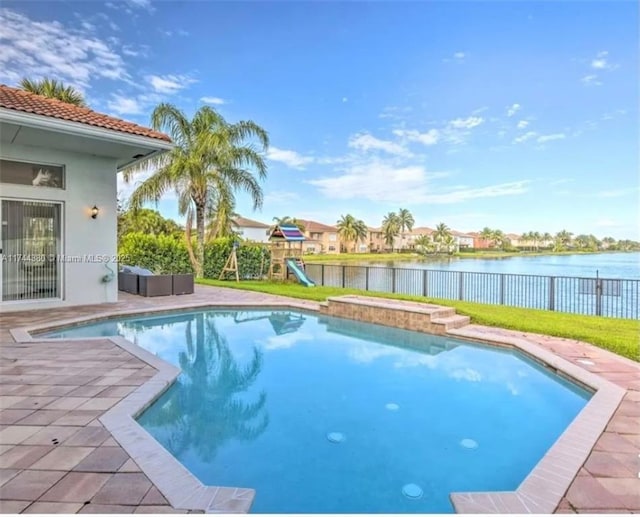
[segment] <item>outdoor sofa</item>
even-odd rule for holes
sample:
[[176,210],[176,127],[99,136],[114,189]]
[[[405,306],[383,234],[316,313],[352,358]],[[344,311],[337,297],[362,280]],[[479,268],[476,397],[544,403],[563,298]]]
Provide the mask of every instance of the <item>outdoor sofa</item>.
[[176,294],[192,294],[194,291],[194,283],[193,274],[165,274],[157,275],[147,269],[136,266],[123,266],[118,274],[118,289],[131,294],[135,294],[147,297],[162,296],[166,296]]

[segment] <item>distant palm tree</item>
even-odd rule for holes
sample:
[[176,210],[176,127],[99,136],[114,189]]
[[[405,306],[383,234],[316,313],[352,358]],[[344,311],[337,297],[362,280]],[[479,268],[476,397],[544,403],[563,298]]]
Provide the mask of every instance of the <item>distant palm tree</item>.
[[445,241],[451,236],[451,230],[446,224],[441,222],[436,227],[433,237],[436,244],[437,251],[439,252],[444,246]]
[[267,232],[267,234],[270,234],[276,226],[287,225],[293,225],[299,227],[300,231],[304,233],[306,229],[304,223],[296,218],[288,216],[282,217],[273,217],[274,224],[272,225]]
[[553,237],[549,232],[545,232],[542,236],[541,238],[544,243],[545,247],[548,247],[553,241]]
[[492,239],[496,247],[502,248],[509,247],[511,241],[507,237],[501,230],[497,229],[492,231]]
[[447,253],[452,254],[456,251],[456,246],[457,244],[454,236],[450,234],[448,234],[439,242],[442,244],[443,248]]
[[[150,201],[158,202],[166,191],[173,189],[178,196],[178,208],[180,215],[187,215],[186,230],[186,241],[190,259],[197,277],[203,277],[205,231],[205,222],[207,215],[215,211],[221,203],[226,203],[227,208],[235,203],[235,190],[244,190],[250,195],[255,210],[263,204],[263,193],[258,179],[265,180],[267,172],[264,156],[252,143],[246,143],[247,139],[255,138],[264,152],[268,148],[269,140],[265,130],[252,121],[242,121],[230,124],[210,106],[201,106],[190,121],[176,106],[164,103],[157,106],[152,113],[152,128],[168,132],[175,146],[170,152],[145,161],[135,167],[125,170],[123,176],[126,182],[131,181],[135,173],[153,167],[156,171],[135,189],[129,200],[130,205],[135,209]],[[194,253],[191,238],[191,231],[194,220],[196,225],[196,248]]]
[[566,250],[572,241],[572,233],[565,230],[562,230],[556,234],[555,238],[554,251],[561,251]]
[[398,213],[398,223],[400,227],[401,232],[409,231],[409,233],[413,229],[415,222],[414,218],[411,213],[408,209],[403,209],[401,208]]
[[480,237],[490,246],[494,244],[493,237],[494,239],[494,232],[491,228],[487,227],[484,227],[480,233]]
[[23,78],[20,83],[20,88],[26,91],[42,96],[59,100],[63,102],[75,105],[81,107],[87,107],[83,94],[71,86],[66,86],[61,82],[54,79],[46,78],[39,80],[32,80],[27,78]]
[[368,230],[366,224],[361,220],[359,220],[350,214],[342,215],[340,220],[337,221],[338,236],[348,244],[353,243],[353,251],[355,252],[357,242],[366,239]]
[[400,231],[400,224],[398,216],[395,212],[390,212],[383,218],[382,225],[382,232],[384,235],[385,243],[393,250],[395,238],[399,235]]
[[534,231],[533,233],[532,231],[530,235],[531,237],[536,251],[540,250],[539,249],[539,245],[542,239],[542,234],[541,236],[540,232]]
[[414,241],[414,245],[416,249],[419,253],[425,254],[434,252],[435,248],[434,243],[430,236],[426,235],[419,235]]

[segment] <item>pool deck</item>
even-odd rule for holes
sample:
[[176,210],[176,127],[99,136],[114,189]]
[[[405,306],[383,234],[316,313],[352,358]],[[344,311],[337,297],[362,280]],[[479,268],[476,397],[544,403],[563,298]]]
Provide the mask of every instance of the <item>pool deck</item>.
[[[0,313],[0,512],[5,513],[226,513],[246,511],[251,491],[196,486],[189,474],[178,469],[161,447],[150,440],[130,416],[171,383],[178,370],[122,339],[52,340],[32,339],[24,330],[11,333],[9,329],[24,329],[51,326],[69,321],[107,315],[206,306],[290,306],[318,311],[318,303],[232,289],[197,286],[195,294],[176,297],[143,298],[122,293],[117,304]],[[578,341],[472,325],[449,331],[452,336],[486,341],[525,342],[541,348],[551,357],[559,358],[616,388],[623,396],[593,447],[555,509],[556,513],[636,513],[640,511],[640,364]],[[497,513],[499,496],[459,494],[479,513]],[[178,485],[185,497],[169,493],[168,485]],[[512,513],[524,513],[532,509],[515,507]],[[129,453],[142,443],[141,454]]]

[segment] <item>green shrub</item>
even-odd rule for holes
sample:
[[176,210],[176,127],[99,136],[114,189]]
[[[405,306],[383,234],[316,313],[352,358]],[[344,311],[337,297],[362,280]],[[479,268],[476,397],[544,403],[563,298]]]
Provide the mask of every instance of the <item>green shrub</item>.
[[[119,249],[119,253],[122,258],[121,265],[136,265],[149,269],[157,274],[184,273],[193,272],[186,245],[183,239],[173,236],[148,234],[140,232],[131,232],[122,237]],[[239,276],[244,279],[259,278],[268,272],[270,255],[267,249],[259,245],[241,243],[237,251],[237,255],[239,270]],[[205,255],[204,274],[205,278],[218,278],[231,253],[234,241],[231,237],[210,242],[205,245]]]

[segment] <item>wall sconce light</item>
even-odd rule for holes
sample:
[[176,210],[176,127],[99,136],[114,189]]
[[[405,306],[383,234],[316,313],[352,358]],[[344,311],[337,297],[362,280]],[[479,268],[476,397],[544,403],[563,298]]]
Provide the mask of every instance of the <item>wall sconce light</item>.
[[98,215],[99,211],[98,207],[94,205],[91,210],[91,218],[96,219]]

